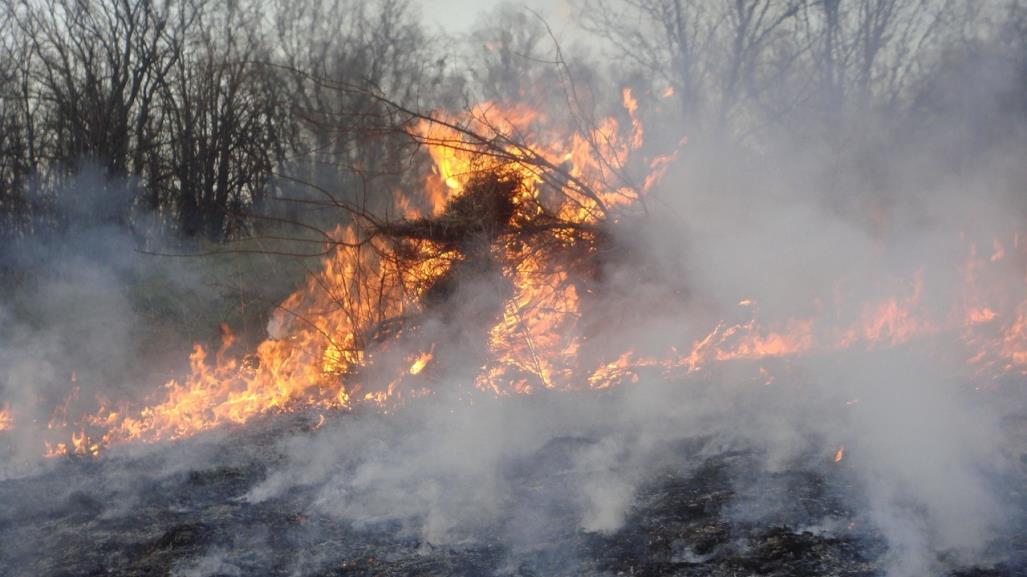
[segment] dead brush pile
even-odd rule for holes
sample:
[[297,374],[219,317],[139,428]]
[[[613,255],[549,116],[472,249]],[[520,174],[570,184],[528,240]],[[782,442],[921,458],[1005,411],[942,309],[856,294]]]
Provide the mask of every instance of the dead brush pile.
[[[602,268],[601,255],[610,255],[609,244],[605,221],[590,223],[575,222],[558,214],[562,192],[544,184],[536,194],[523,181],[523,174],[504,165],[477,171],[469,177],[459,194],[450,198],[440,213],[432,216],[387,222],[377,221],[370,225],[372,241],[368,244],[401,275],[414,279],[406,284],[421,286],[415,291],[418,301],[418,314],[383,319],[372,327],[363,342],[370,350],[400,335],[417,339],[427,318],[459,323],[461,329],[480,333],[485,343],[491,328],[511,314],[509,304],[525,282],[538,284],[538,291],[554,294],[590,292]],[[543,302],[523,302],[523,307],[512,315],[518,321],[521,316],[551,313]],[[488,298],[474,299],[484,304],[470,304],[460,295],[461,287],[487,287]],[[434,271],[440,257],[448,263],[445,273],[437,276]]]

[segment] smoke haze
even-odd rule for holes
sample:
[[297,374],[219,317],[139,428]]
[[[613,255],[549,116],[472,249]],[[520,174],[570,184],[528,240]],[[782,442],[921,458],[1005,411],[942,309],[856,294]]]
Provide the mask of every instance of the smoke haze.
[[[1024,53],[1017,62],[983,53],[946,66],[902,114],[884,106],[854,106],[834,116],[811,104],[799,112],[770,109],[790,85],[764,100],[724,112],[675,104],[645,70],[616,77],[636,86],[647,160],[623,170],[641,183],[660,154],[674,153],[669,169],[645,197],[646,214],[609,224],[610,251],[577,328],[586,342],[581,358],[614,359],[631,349],[636,359],[673,352],[682,359],[709,335],[755,326],[801,352],[704,360],[699,368],[666,372],[652,364],[627,373],[615,388],[556,392],[537,385],[533,395],[491,395],[474,389],[490,325],[509,297],[506,281],[495,269],[459,277],[440,302],[418,319],[416,334],[379,357],[362,380],[383,389],[397,370],[407,374],[410,356],[431,349],[433,362],[420,380],[432,393],[408,396],[395,405],[323,412],[318,406],[160,443],[121,443],[88,462],[42,459],[39,442],[56,417],[92,414],[96,398],[113,399],[130,406],[155,399],[167,377],[182,371],[190,340],[215,341],[218,322],[238,319],[197,302],[222,302],[243,294],[212,285],[229,277],[259,287],[243,344],[289,340],[291,329],[308,321],[274,307],[298,275],[270,280],[261,264],[236,275],[137,251],[206,247],[202,241],[139,240],[147,235],[110,216],[137,193],[131,179],[112,184],[100,168],[66,181],[58,213],[73,224],[23,240],[0,254],[0,265],[24,276],[0,299],[0,403],[7,403],[17,427],[5,432],[0,480],[13,495],[35,478],[67,484],[55,490],[54,505],[14,503],[0,509],[5,527],[18,515],[45,517],[49,507],[80,508],[99,520],[135,515],[134,506],[182,479],[216,471],[234,483],[229,500],[248,511],[295,510],[297,515],[348,530],[382,531],[425,553],[487,545],[504,550],[503,574],[524,574],[544,542],[571,533],[582,542],[631,530],[648,495],[661,479],[715,478],[732,495],[724,513],[733,527],[762,525],[881,543],[881,568],[890,577],[944,574],[961,568],[1025,562],[1008,537],[1026,524],[1024,443],[1027,441],[1024,372],[995,348],[974,362],[972,345],[1002,342],[1000,334],[972,333],[953,312],[1000,302],[1002,324],[1027,313],[1027,125],[1023,105]],[[206,518],[194,532],[211,538],[201,558],[176,560],[170,574],[185,577],[245,574],[272,561],[277,535],[262,527],[225,536]],[[338,562],[336,552],[319,548],[318,524],[290,532],[294,548],[310,552],[287,561],[293,575],[315,574]],[[540,72],[532,79],[614,75],[626,66],[623,58],[606,63],[610,70],[578,58],[580,46],[558,72]],[[790,475],[811,475],[829,502],[830,511],[814,511],[789,485]],[[588,97],[627,126],[632,122],[617,98],[581,79]],[[573,573],[589,556],[584,545],[542,565],[555,573]],[[140,211],[130,219],[136,228],[160,229],[161,212]],[[209,505],[205,494],[188,503],[162,503],[175,514]],[[529,47],[534,62],[553,40],[541,32]],[[568,125],[580,118],[560,109],[546,112]],[[31,555],[22,544],[3,554],[17,561]],[[714,555],[684,547],[689,564]],[[292,207],[288,217],[312,223],[316,217]],[[477,96],[503,83],[468,88],[464,96]],[[888,319],[868,328],[868,318],[883,310]],[[751,119],[751,132],[723,119]],[[518,70],[502,69],[494,77],[509,80]],[[748,82],[774,84],[755,72]],[[466,67],[488,67],[487,55]],[[508,96],[533,99],[533,89]]]

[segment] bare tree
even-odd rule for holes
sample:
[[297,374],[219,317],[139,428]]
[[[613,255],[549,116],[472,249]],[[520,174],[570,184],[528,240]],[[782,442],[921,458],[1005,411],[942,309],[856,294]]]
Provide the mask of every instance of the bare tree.
[[38,62],[35,79],[43,98],[49,102],[48,129],[54,135],[53,160],[73,164],[83,157],[92,157],[114,174],[126,174],[133,156],[130,152],[134,145],[145,147],[150,143],[135,141],[144,135],[159,79],[170,67],[162,56],[166,54],[176,55],[178,51],[165,52],[163,44],[169,20],[168,6],[146,1],[80,2],[69,0],[48,0],[44,3],[22,2],[16,18],[24,34],[32,40],[34,56]]
[[[24,97],[32,108],[37,168],[45,170],[51,180],[75,172],[84,160],[97,165],[110,178],[136,177],[144,183],[157,177],[147,156],[159,153],[161,115],[156,104],[159,89],[180,54],[183,29],[189,22],[174,16],[196,10],[190,0],[158,2],[146,0],[99,1],[49,0],[13,2],[8,6],[17,30],[28,43]],[[106,217],[127,225],[135,199],[127,198]]]
[[342,191],[350,200],[382,204],[384,199],[368,198],[369,181],[379,181],[379,191],[398,186],[397,175],[403,171],[392,135],[375,134],[375,119],[381,111],[381,104],[360,91],[339,91],[325,87],[340,85],[360,86],[389,95],[397,101],[415,107],[438,101],[446,91],[459,89],[446,81],[446,57],[432,50],[433,44],[420,27],[408,0],[379,0],[371,3],[348,0],[327,0],[307,3],[281,2],[275,12],[276,43],[282,50],[282,75],[287,80],[298,123],[298,150],[294,161],[283,168],[286,180]]
[[849,105],[864,110],[876,104],[895,105],[901,97],[908,96],[908,89],[926,56],[926,50],[953,7],[951,0],[823,0],[804,5],[801,17],[810,36],[811,57],[819,81],[820,93],[825,111],[829,117],[838,117]]
[[201,235],[219,242],[236,234],[237,223],[232,217],[240,218],[244,207],[258,207],[263,201],[272,175],[288,149],[289,104],[272,71],[265,66],[269,56],[258,30],[257,13],[238,6],[231,6],[223,11],[208,11],[199,15],[188,36],[190,50],[175,60],[175,66],[161,85],[160,103],[166,117],[168,141],[167,171],[170,177],[165,191],[175,209],[179,230],[188,236]]
[[26,66],[27,42],[12,25],[11,16],[9,11],[0,21],[0,237],[10,241],[24,233],[31,222],[28,194],[31,179],[35,171],[35,139],[32,109],[32,101],[28,92],[28,72]]
[[471,31],[467,58],[470,70],[471,85],[481,100],[487,100],[506,105],[516,103],[544,104],[560,84],[553,65],[555,60],[553,43],[543,23],[531,13],[504,3],[491,12]]
[[585,0],[582,5],[585,28],[608,42],[622,59],[643,69],[646,76],[673,89],[688,131],[700,129],[708,122],[718,129],[724,129],[734,113],[750,99],[758,98],[763,88],[762,66],[768,55],[768,48],[792,22],[807,0],[736,0],[720,3],[701,2],[686,0]]
[[683,118],[689,123],[704,113],[708,96],[705,85],[709,75],[708,62],[702,59],[715,41],[715,36],[724,15],[710,13],[711,4],[686,0],[584,0],[581,7],[584,29],[611,43],[619,57],[643,70],[647,77],[670,86],[679,100]]

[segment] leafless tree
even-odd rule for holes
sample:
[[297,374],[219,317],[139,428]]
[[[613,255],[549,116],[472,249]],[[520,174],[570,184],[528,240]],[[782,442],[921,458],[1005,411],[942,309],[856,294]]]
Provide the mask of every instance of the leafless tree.
[[[585,28],[606,41],[620,58],[645,71],[648,77],[667,84],[677,93],[688,132],[700,129],[705,122],[722,130],[726,126],[738,133],[746,133],[750,126],[738,126],[733,117],[748,125],[814,107],[834,129],[848,109],[861,114],[874,107],[896,107],[911,94],[910,88],[923,75],[946,27],[966,25],[966,14],[953,15],[957,0],[735,0],[715,3],[684,0],[582,0]],[[788,115],[786,122],[801,126],[805,121]],[[754,119],[753,114],[769,116]]]
[[297,125],[297,150],[292,162],[282,168],[282,177],[293,185],[283,202],[302,200],[304,188],[330,189],[354,202],[383,206],[389,199],[377,197],[371,191],[388,191],[400,185],[404,158],[396,155],[397,145],[392,134],[381,133],[377,124],[382,104],[360,91],[341,91],[325,87],[343,85],[365,87],[412,106],[430,106],[460,89],[458,84],[448,82],[446,55],[435,50],[432,42],[415,19],[409,0],[379,0],[371,3],[352,0],[329,0],[305,3],[280,2],[275,11],[275,42],[282,52],[281,72],[289,87]]
[[[407,143],[379,125],[388,108],[368,94],[380,94],[410,110],[463,109],[470,101],[519,102],[545,111],[570,106],[581,128],[590,125],[592,110],[620,95],[602,93],[609,80],[638,87],[640,99],[672,89],[680,124],[664,122],[663,131],[723,136],[743,145],[787,131],[799,138],[814,132],[844,143],[865,126],[850,120],[907,113],[924,101],[934,78],[942,76],[955,46],[978,46],[989,29],[983,21],[1012,21],[1023,12],[1022,0],[1005,0],[990,8],[969,0],[579,0],[583,26],[618,58],[608,69],[564,56],[545,22],[530,12],[501,5],[479,21],[462,44],[428,35],[411,0],[276,0],[221,3],[208,0],[0,0],[0,206],[6,235],[23,233],[31,223],[58,222],[52,214],[60,185],[84,166],[97,166],[105,177],[132,183],[109,218],[129,226],[142,208],[166,231],[222,241],[259,232],[257,225],[316,219],[321,228],[340,216],[312,211],[327,190],[336,199],[378,210],[389,205],[392,191],[408,185],[420,162],[404,152]],[[1011,53],[1019,49],[1007,41],[1001,50]],[[334,90],[341,84],[366,90]]]
[[200,13],[187,36],[189,50],[175,59],[174,66],[160,84],[160,104],[166,119],[168,184],[162,193],[169,195],[176,212],[179,229],[186,235],[202,235],[217,242],[235,235],[233,217],[241,214],[244,206],[259,207],[264,200],[272,173],[285,155],[288,147],[290,105],[274,74],[265,64],[269,59],[266,46],[259,35],[256,12],[247,10],[242,6],[232,6],[224,10]]
[[811,57],[819,82],[819,90],[826,113],[831,117],[837,117],[850,105],[862,110],[876,104],[893,105],[908,92],[908,87],[924,63],[925,51],[945,21],[945,16],[952,12],[954,3],[948,0],[822,0],[804,5],[801,15],[805,28],[810,34]]
[[12,25],[11,14],[0,18],[0,238],[11,240],[21,235],[30,223],[30,214],[28,190],[35,168],[35,140],[31,99],[29,98],[26,62],[27,45],[25,40]]

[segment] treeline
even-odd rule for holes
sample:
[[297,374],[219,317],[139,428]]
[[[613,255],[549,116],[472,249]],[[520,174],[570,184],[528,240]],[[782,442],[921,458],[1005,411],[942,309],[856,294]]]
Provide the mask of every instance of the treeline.
[[[365,139],[361,144],[334,129],[333,116],[366,107],[351,96],[305,80],[309,75],[376,88],[401,98],[431,85],[426,80],[440,65],[428,57],[429,41],[404,0],[317,2],[228,2],[198,0],[4,0],[0,30],[0,229],[5,238],[17,237],[68,225],[67,218],[83,218],[83,210],[67,210],[69,203],[92,202],[94,218],[114,224],[147,229],[139,234],[172,234],[220,242],[246,234],[246,215],[268,214],[267,200],[278,192],[283,171],[294,181],[307,182],[328,167],[348,166],[374,172],[378,151]],[[77,190],[83,171],[93,175],[103,190]]]
[[479,99],[576,108],[581,117],[603,97],[601,86],[633,85],[641,96],[660,103],[670,121],[661,122],[666,139],[701,136],[757,151],[769,141],[815,139],[840,150],[871,130],[881,139],[957,112],[969,133],[982,126],[979,114],[1004,127],[1010,113],[1021,121],[1027,106],[1027,6],[1021,0],[769,0],[580,0],[575,5],[579,30],[558,40],[536,15],[506,4],[487,13],[461,41],[434,35],[408,0],[234,0],[2,0],[0,19],[0,238],[16,239],[68,225],[84,211],[67,209],[82,202],[81,175],[89,171],[104,190],[90,217],[137,230],[137,234],[228,241],[275,223],[313,219],[296,196],[331,191],[365,204],[369,190],[385,190],[403,183],[401,147],[386,134],[376,136],[376,102],[357,90],[336,91],[333,85],[362,86],[415,108],[454,107]]
[[684,134],[709,136],[757,148],[793,141],[828,146],[848,155],[853,144],[875,134],[880,140],[909,140],[909,131],[927,124],[941,124],[971,131],[1022,126],[1027,102],[1027,4],[1021,0],[751,0],[708,2],[684,0],[582,0],[582,27],[613,46],[623,73],[659,83],[673,93]]

